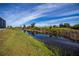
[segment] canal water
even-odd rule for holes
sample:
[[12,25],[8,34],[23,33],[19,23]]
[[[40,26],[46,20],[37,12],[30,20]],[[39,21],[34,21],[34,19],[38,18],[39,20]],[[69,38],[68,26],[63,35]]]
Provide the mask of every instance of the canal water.
[[54,51],[55,49],[55,51],[58,50],[59,50],[59,54],[57,55],[66,56],[78,56],[79,54],[79,43],[75,41],[71,40],[70,39],[58,36],[51,36],[50,38],[50,35],[43,34],[39,34],[31,32],[27,32],[27,33],[36,39],[45,43],[50,50]]

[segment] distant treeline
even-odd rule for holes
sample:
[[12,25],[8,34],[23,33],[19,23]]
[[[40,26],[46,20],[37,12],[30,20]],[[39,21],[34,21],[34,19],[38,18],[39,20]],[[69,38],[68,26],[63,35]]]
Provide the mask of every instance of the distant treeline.
[[55,25],[52,26],[48,26],[51,28],[53,27],[58,28],[56,27],[61,28],[70,28],[75,29],[79,29],[79,24],[73,25],[72,27],[69,23],[65,23],[63,24],[59,24],[59,26]]
[[[79,24],[76,24],[72,26],[68,23],[63,23],[65,24],[59,24],[58,26],[56,25],[50,26],[46,26],[44,27],[49,27],[50,29],[53,28],[68,28],[75,29],[79,29]],[[31,25],[26,28],[34,28],[38,29],[40,28],[34,25],[37,23],[32,23]],[[24,24],[23,28],[27,27],[25,26]],[[41,24],[40,23],[40,25],[41,25]]]
[[[24,25],[22,26],[17,27],[19,28],[23,28],[21,29],[28,28],[37,28],[35,29],[43,28],[47,27],[51,29],[52,28],[68,28],[75,29],[79,30],[79,24],[76,24],[72,26],[68,23],[65,23],[57,25],[53,25],[41,27],[37,26],[36,25],[35,27],[36,23],[33,23],[29,26]],[[12,26],[7,26],[7,28],[15,28]],[[41,24],[40,23],[40,25],[41,25]]]

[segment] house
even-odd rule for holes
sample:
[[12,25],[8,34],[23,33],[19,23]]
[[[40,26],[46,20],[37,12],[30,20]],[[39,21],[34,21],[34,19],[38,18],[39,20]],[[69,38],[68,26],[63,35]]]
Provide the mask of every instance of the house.
[[0,17],[0,28],[6,28],[6,21]]

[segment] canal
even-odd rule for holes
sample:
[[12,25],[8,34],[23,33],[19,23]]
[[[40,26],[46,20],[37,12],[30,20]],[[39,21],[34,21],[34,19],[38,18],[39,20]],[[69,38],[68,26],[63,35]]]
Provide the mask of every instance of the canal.
[[74,41],[70,39],[58,36],[53,36],[55,35],[52,36],[44,34],[35,33],[31,32],[27,32],[27,33],[36,39],[45,43],[50,50],[52,50],[52,52],[53,52],[57,51],[58,52],[54,54],[58,55],[63,56],[78,56],[79,54],[79,45],[78,41]]

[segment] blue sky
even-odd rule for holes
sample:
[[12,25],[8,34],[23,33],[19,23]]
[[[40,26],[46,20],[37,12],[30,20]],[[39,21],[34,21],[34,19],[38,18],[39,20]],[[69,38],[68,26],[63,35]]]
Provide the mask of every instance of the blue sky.
[[68,3],[70,4],[66,3],[25,3],[21,4],[23,3],[17,3],[19,4],[15,3],[17,4],[9,3],[11,4],[6,3],[8,4],[0,4],[0,17],[1,17],[6,20],[7,24],[8,27],[8,25],[17,26],[22,26],[20,25],[26,24],[27,26],[31,24],[32,23],[36,23],[36,26],[44,26],[57,25],[61,23],[70,23],[71,25],[78,24],[79,24],[79,4],[75,3],[77,4],[73,3]]

